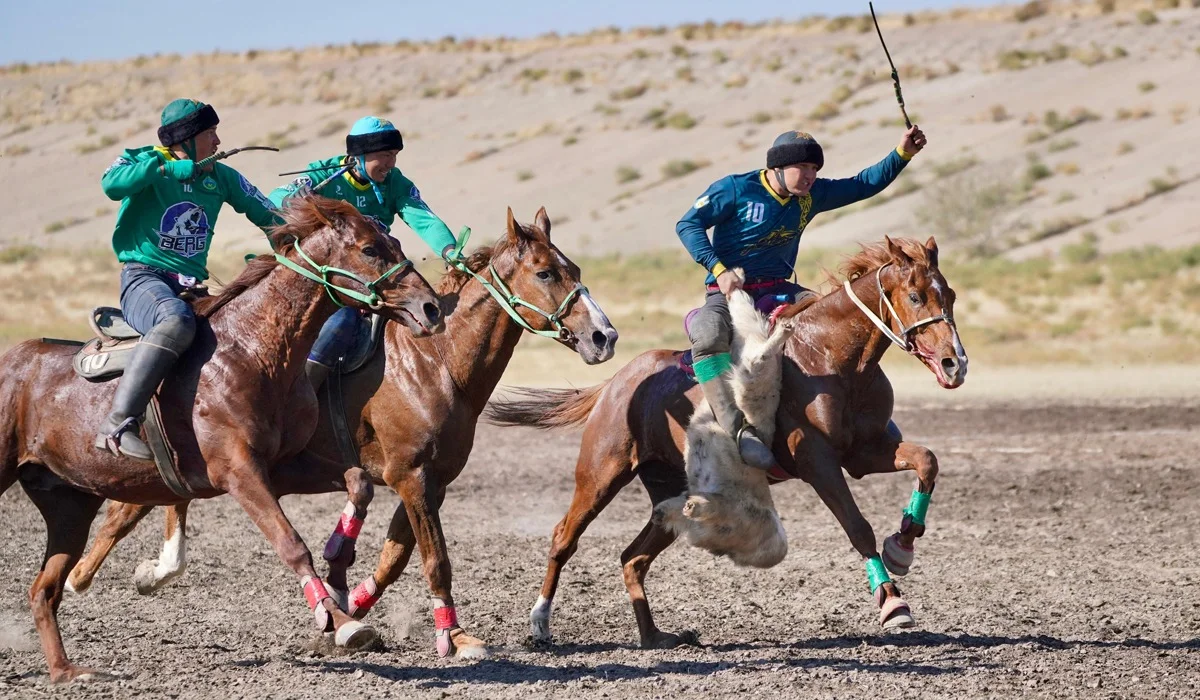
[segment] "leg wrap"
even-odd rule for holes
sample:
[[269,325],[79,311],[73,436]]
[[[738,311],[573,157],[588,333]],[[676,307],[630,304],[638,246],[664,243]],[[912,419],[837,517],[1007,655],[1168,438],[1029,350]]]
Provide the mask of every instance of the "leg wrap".
[[693,365],[697,381],[701,383],[706,383],[718,378],[730,369],[732,365],[731,354],[726,352],[715,355],[695,359]]
[[931,494],[924,493],[918,490],[914,490],[908,505],[902,513],[914,524],[925,525],[925,518],[930,502]]
[[380,600],[382,596],[372,575],[356,586],[349,596],[348,613],[357,619],[362,617]]
[[314,614],[314,619],[318,628],[323,631],[329,631],[333,620],[322,603],[323,600],[330,597],[321,579],[314,577],[305,577],[302,582],[305,597],[311,610]]
[[870,591],[874,594],[882,584],[892,582],[880,557],[877,555],[866,560],[865,565]]
[[337,564],[347,568],[355,562],[355,544],[364,522],[363,519],[355,517],[356,509],[352,503],[347,503],[334,532],[326,543],[323,553],[323,558],[332,564]]
[[440,606],[435,605],[433,612],[436,632],[436,646],[439,656],[444,657],[450,655],[453,650],[453,644],[451,638],[451,630],[459,627],[455,608],[451,606]]

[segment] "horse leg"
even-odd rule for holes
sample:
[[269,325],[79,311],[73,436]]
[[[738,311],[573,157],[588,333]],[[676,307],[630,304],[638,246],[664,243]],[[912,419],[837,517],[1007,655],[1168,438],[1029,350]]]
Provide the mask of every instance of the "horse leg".
[[263,476],[267,470],[251,463],[238,466],[217,485],[231,495],[243,508],[271,544],[280,558],[300,579],[304,594],[313,613],[318,628],[323,631],[333,630],[335,645],[355,650],[371,647],[378,639],[378,634],[372,629],[342,612],[327,591],[323,582],[316,574],[310,550],[291,524]]
[[66,655],[57,618],[58,609],[62,600],[66,579],[85,549],[90,526],[104,500],[100,497],[80,492],[66,486],[42,467],[26,469],[21,476],[22,486],[44,518],[47,528],[47,544],[41,568],[30,590],[29,597],[33,615],[49,670],[51,683],[62,683],[97,675],[95,671],[72,664]]
[[184,573],[187,567],[186,550],[187,539],[186,532],[186,520],[189,501],[167,507],[164,525],[164,539],[159,558],[152,560],[144,560],[135,571],[134,582],[138,592],[143,595],[149,595]]
[[[673,648],[683,644],[698,644],[696,632],[683,631],[678,634],[663,632],[655,625],[644,587],[645,578],[651,565],[657,556],[676,540],[677,535],[663,523],[660,512],[655,508],[650,519],[636,538],[621,554],[623,577],[635,615],[639,630],[640,646],[645,649],[664,648]],[[637,472],[648,492],[653,506],[686,492],[686,473],[664,462],[646,462],[638,465]]]
[[421,470],[407,473],[403,480],[393,486],[401,497],[421,553],[424,572],[432,596],[436,635],[436,647],[439,655],[445,657],[452,653],[459,658],[480,658],[488,655],[488,649],[482,641],[467,634],[458,623],[451,590],[452,582],[451,566],[441,525],[438,509],[444,497],[444,487],[436,487]]
[[627,454],[609,454],[598,458],[593,452],[581,452],[577,462],[574,495],[568,511],[554,528],[545,577],[537,600],[530,613],[531,633],[534,642],[547,643],[551,641],[550,621],[553,602],[564,567],[577,550],[578,542],[587,527],[612,500],[620,490],[630,483],[634,475],[632,463]]
[[891,441],[881,446],[861,450],[851,455],[844,468],[856,478],[873,473],[885,473],[909,470],[917,472],[918,484],[903,512],[899,530],[886,538],[884,542],[882,561],[890,572],[901,577],[908,573],[914,558],[915,539],[922,536],[926,529],[925,518],[938,473],[938,461],[933,452],[923,446],[908,442]]
[[326,580],[330,587],[330,592],[341,609],[347,610],[349,594],[346,576],[348,568],[353,565],[356,558],[355,545],[365,519],[368,507],[373,498],[373,484],[368,474],[361,467],[353,467],[345,471],[344,477],[348,496],[348,501],[340,516],[337,526],[325,545],[322,556],[328,564],[328,573]]
[[92,547],[73,569],[65,585],[65,591],[73,593],[84,593],[89,589],[98,570],[116,545],[128,535],[154,507],[111,501],[103,525],[97,534]]
[[[888,575],[876,546],[876,538],[870,523],[863,517],[847,484],[841,468],[827,445],[813,437],[800,443],[799,449],[806,453],[794,457],[796,463],[807,466],[808,481],[845,531],[853,547],[864,559],[870,591],[881,611],[880,622],[883,628],[910,627],[915,624],[909,607]],[[789,444],[790,452],[796,456],[797,445]]]

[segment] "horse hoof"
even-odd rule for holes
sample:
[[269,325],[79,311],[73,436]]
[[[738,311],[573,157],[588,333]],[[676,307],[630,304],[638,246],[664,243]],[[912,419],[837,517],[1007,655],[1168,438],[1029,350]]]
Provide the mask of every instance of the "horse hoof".
[[379,635],[374,629],[360,622],[351,620],[345,623],[335,631],[334,636],[335,644],[350,651],[362,651],[375,645],[379,640]]
[[81,595],[90,589],[91,581],[81,582],[78,586],[72,582],[72,578],[68,578],[64,585],[64,591],[71,594]]
[[155,580],[155,572],[158,565],[158,560],[147,560],[140,563],[135,572],[133,579],[136,588],[139,594],[144,595],[149,595],[157,591],[158,585]]
[[61,672],[55,673],[51,673],[51,683],[56,684],[79,683],[87,683],[111,681],[120,679],[121,677],[115,674],[98,671],[84,667],[71,666]]
[[881,607],[880,616],[881,627],[886,630],[893,629],[902,629],[915,627],[916,624],[908,604],[901,598],[893,596],[888,598]]
[[670,649],[677,648],[681,646],[700,646],[698,635],[695,631],[685,630],[677,634],[657,631],[653,637],[648,640],[643,640],[642,644],[642,648],[647,649]]
[[467,634],[460,627],[450,631],[449,638],[455,657],[459,659],[481,659],[490,656],[490,651],[484,642]]
[[536,644],[545,644],[551,642],[552,638],[550,627],[551,605],[550,601],[539,595],[538,601],[530,611],[531,639]]
[[915,553],[913,548],[906,547],[899,541],[900,533],[896,532],[885,539],[881,558],[887,570],[897,576],[905,576],[909,571],[914,559]]

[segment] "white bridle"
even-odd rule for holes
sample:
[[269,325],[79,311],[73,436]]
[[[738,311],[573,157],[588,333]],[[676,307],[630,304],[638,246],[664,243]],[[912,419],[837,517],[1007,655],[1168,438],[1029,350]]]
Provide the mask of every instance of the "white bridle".
[[[942,313],[937,315],[918,320],[906,327],[900,319],[882,286],[881,277],[882,271],[893,263],[887,263],[878,269],[875,276],[880,300],[879,310],[878,314],[874,313],[856,296],[851,287],[850,281],[844,281],[844,288],[847,294],[854,303],[867,317],[890,341],[910,354],[914,354],[914,348],[910,336],[912,332],[923,326],[938,322],[945,322],[956,331],[953,317],[942,307]],[[888,323],[882,320],[883,310],[885,306],[901,328],[899,333],[894,332]]]

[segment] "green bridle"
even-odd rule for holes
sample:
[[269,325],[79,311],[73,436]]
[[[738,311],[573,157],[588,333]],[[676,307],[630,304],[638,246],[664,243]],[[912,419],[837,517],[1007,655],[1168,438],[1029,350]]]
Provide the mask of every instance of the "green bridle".
[[[511,291],[499,276],[491,262],[487,267],[491,277],[491,281],[468,268],[460,254],[470,236],[471,229],[465,226],[460,230],[459,239],[455,247],[455,256],[448,261],[454,268],[472,277],[484,287],[503,309],[521,328],[537,335],[565,341],[571,338],[574,334],[560,321],[577,296],[588,293],[587,287],[578,282],[566,296],[555,311],[550,313],[527,301]],[[546,318],[555,331],[535,329],[521,317],[516,307],[524,307]]]
[[[363,303],[373,310],[383,308],[382,300],[377,291],[377,286],[406,268],[414,266],[412,261],[406,258],[395,264],[375,280],[369,282],[352,272],[342,269],[318,264],[303,251],[298,239],[294,243],[294,248],[303,260],[317,272],[310,270],[277,253],[274,256],[279,263],[301,275],[322,285],[333,302],[339,307],[345,307],[344,303],[338,299],[334,292]],[[352,279],[363,285],[369,294],[365,294],[334,284],[328,279],[331,274],[343,275]]]

